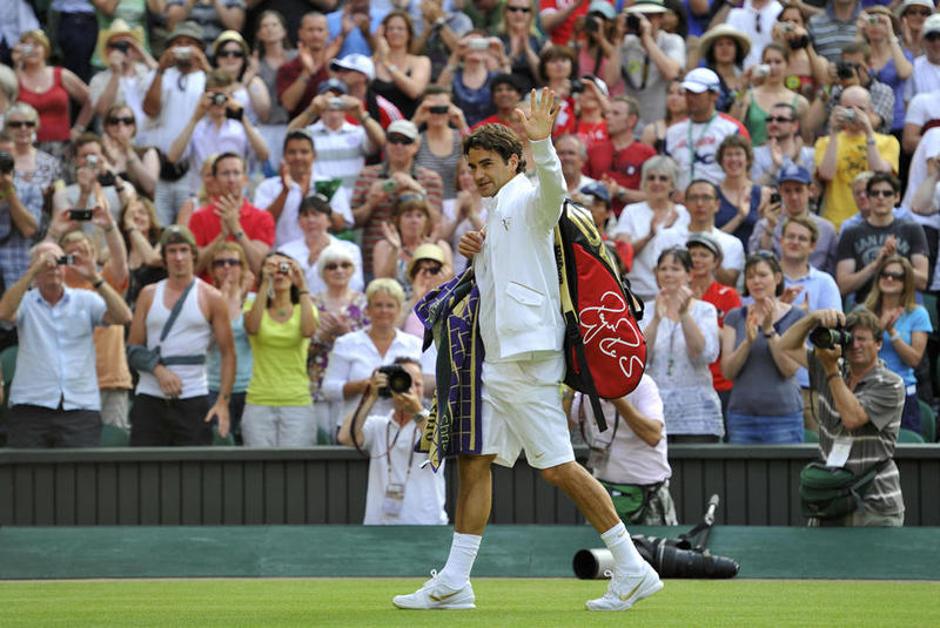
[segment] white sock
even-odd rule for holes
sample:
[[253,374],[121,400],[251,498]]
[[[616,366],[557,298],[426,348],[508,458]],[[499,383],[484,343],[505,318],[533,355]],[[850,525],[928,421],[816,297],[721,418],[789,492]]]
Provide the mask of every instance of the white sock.
[[625,573],[634,574],[641,571],[645,562],[636,549],[622,521],[601,535],[601,538],[612,554],[617,568]]
[[454,532],[452,544],[447,562],[439,574],[439,580],[447,587],[453,589],[460,589],[468,583],[471,571],[482,540],[482,536]]

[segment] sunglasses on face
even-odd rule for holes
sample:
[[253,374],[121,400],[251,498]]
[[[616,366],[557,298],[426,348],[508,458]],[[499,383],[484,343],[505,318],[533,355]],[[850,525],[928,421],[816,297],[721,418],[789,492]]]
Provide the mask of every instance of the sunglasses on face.
[[222,268],[228,266],[234,267],[236,266],[240,266],[241,264],[240,260],[236,259],[217,259],[212,262],[212,266],[215,268]]
[[886,198],[892,198],[896,193],[892,190],[878,189],[880,190],[872,190],[866,193],[868,197],[875,198],[879,197]]
[[528,13],[532,10],[529,7],[509,6],[507,8],[508,12]]
[[218,53],[216,57],[223,58],[244,58],[244,53],[242,50],[234,49],[228,50],[223,50]]
[[330,271],[336,270],[340,268],[345,269],[352,268],[353,264],[347,261],[342,262],[333,262],[329,263],[324,266],[325,270]]
[[19,121],[9,120],[4,124],[7,126],[14,129],[17,129],[25,127],[28,128],[32,128],[36,127],[36,121]]
[[423,266],[419,267],[416,273],[426,272],[431,275],[438,275],[442,270],[442,266],[438,265],[434,265],[430,266]]
[[128,116],[122,117],[117,116],[113,117],[109,117],[107,120],[107,124],[112,125],[123,124],[128,126],[132,126],[136,123],[134,117]]
[[392,135],[388,137],[387,142],[391,144],[404,145],[408,146],[413,144],[414,140],[403,136],[397,135]]
[[940,40],[940,32],[933,31],[925,35],[924,38],[926,40],[932,42],[939,40]]
[[905,276],[905,272],[882,271],[880,274],[880,278],[887,279],[891,279],[896,281],[900,281],[904,280]]
[[768,116],[765,120],[769,123],[786,123],[793,122],[793,119],[791,118],[776,116]]
[[926,9],[910,9],[904,13],[902,17],[911,16],[929,17],[932,13]]

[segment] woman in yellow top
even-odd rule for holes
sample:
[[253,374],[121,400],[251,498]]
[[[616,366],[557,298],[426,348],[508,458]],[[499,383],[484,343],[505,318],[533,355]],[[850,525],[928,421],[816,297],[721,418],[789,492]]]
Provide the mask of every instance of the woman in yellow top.
[[315,444],[315,422],[307,372],[307,357],[310,340],[318,326],[318,313],[311,300],[304,272],[296,261],[282,253],[270,253],[262,265],[260,288],[254,301],[245,305],[246,314],[244,324],[253,353],[253,368],[242,419],[242,433],[245,447],[307,447]]

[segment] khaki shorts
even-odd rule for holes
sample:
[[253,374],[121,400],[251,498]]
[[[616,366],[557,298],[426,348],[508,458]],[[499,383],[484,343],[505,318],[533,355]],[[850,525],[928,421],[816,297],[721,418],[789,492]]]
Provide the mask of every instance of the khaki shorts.
[[509,467],[513,466],[521,451],[525,450],[529,465],[538,469],[546,469],[575,460],[566,417],[562,409],[560,387],[565,371],[565,362],[562,354],[553,352],[539,355],[531,359],[507,362],[484,362],[482,372],[482,407],[483,455],[496,454],[495,463]]

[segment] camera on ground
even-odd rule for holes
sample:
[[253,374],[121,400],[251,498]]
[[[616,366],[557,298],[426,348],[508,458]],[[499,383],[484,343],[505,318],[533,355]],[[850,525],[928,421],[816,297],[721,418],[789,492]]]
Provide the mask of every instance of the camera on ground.
[[413,382],[411,375],[400,365],[395,364],[380,367],[377,371],[387,376],[388,385],[379,389],[378,396],[385,398],[391,398],[393,393],[406,393],[412,388]]

